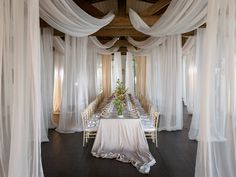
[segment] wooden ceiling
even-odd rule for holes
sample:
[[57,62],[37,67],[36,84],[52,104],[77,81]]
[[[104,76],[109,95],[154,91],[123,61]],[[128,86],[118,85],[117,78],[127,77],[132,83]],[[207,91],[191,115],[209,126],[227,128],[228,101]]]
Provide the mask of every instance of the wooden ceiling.
[[[139,32],[134,29],[129,19],[127,12],[127,0],[114,0],[117,1],[117,10],[115,13],[116,16],[112,22],[92,35],[99,37],[97,38],[103,43],[104,43],[110,40],[114,37],[120,37],[120,41],[117,41],[115,45],[120,47],[120,51],[123,53],[127,51],[127,46],[132,45],[127,42],[125,37],[130,36],[137,40],[143,40],[150,37],[146,35]],[[154,24],[161,16],[165,11],[169,4],[171,0],[143,0],[141,1],[147,2],[152,4],[138,13],[144,21],[150,26]],[[100,18],[107,15],[93,5],[94,3],[98,3],[106,0],[74,0],[75,3],[85,11],[89,14],[95,17]],[[65,36],[61,31],[54,30],[54,35]],[[50,26],[41,19],[40,22],[40,26],[43,27]],[[141,0],[135,0],[140,2]],[[187,34],[193,35],[191,33]]]

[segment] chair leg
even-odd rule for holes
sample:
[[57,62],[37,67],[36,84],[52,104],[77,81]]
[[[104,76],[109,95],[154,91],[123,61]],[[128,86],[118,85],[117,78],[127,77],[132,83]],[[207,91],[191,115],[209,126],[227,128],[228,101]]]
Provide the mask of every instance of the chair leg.
[[86,132],[86,145],[88,142],[89,133],[87,132]]
[[152,141],[154,144],[155,142],[155,136],[154,132],[151,133]]
[[157,130],[155,133],[155,137],[156,149],[158,147],[157,136]]
[[86,137],[85,133],[87,132],[83,131],[83,147],[85,147],[85,135]]

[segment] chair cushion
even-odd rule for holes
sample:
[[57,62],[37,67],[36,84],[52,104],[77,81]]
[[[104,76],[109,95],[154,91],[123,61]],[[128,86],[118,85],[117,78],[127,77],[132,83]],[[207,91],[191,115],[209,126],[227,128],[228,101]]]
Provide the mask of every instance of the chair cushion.
[[85,130],[86,131],[92,131],[90,132],[94,131],[97,131],[98,127],[99,120],[93,119],[89,121]]
[[153,120],[151,119],[142,119],[141,121],[144,132],[152,132],[156,130],[156,129],[153,124]]

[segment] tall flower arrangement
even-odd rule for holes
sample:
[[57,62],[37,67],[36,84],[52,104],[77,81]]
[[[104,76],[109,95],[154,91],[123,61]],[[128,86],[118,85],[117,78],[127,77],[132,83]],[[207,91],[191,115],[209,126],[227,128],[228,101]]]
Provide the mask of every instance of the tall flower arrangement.
[[114,97],[113,103],[117,111],[118,116],[119,115],[122,115],[123,114],[123,110],[125,106],[125,94],[127,90],[123,85],[123,82],[118,79],[116,83],[116,88],[114,93],[115,99]]

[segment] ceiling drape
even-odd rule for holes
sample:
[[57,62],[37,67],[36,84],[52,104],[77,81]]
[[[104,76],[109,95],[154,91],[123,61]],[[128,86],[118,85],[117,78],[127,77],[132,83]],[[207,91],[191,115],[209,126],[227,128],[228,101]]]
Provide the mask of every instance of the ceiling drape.
[[94,36],[90,36],[89,38],[93,43],[94,45],[101,49],[107,49],[113,47],[113,46],[119,39],[120,38],[116,37],[104,44],[103,44],[97,39],[98,38]]
[[143,41],[137,41],[135,40],[131,37],[127,37],[128,42],[132,44],[134,46],[141,49],[149,49],[153,47],[154,46],[156,46],[161,44],[168,38],[164,37],[159,37],[161,38],[155,37],[150,37]]
[[90,35],[94,33],[111,22],[113,19],[115,15],[111,12],[104,16],[103,18],[99,19],[91,16],[84,11],[72,0],[41,0],[39,1],[40,9],[40,17],[51,26],[56,29],[64,33],[68,34],[72,36],[81,37]]
[[170,4],[167,9],[161,17],[155,24],[150,27],[147,25],[135,11],[131,9],[129,10],[129,14],[130,20],[133,26],[136,30],[148,35],[153,36],[159,37],[168,35],[172,35],[184,33],[191,31],[198,28],[206,22],[207,6],[207,0],[172,0]]

